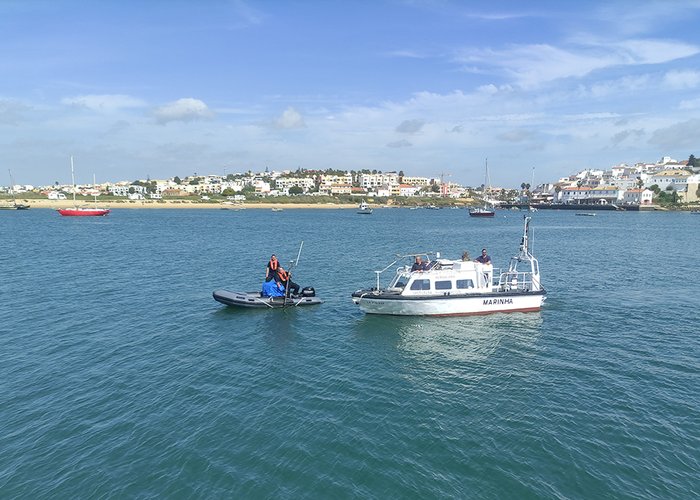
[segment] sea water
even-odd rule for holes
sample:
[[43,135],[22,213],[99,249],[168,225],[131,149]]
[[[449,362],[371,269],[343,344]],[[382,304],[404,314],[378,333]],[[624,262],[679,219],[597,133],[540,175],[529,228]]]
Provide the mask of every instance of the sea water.
[[[700,494],[700,384],[699,287],[700,218],[686,213],[598,213],[596,217],[575,217],[573,212],[541,211],[533,214],[533,244],[548,294],[542,312],[454,318],[364,316],[350,300],[352,290],[375,285],[375,273],[404,253],[438,251],[450,259],[486,248],[499,268],[517,251],[523,229],[521,213],[500,211],[494,219],[470,219],[465,210],[377,209],[370,217],[351,210],[120,210],[103,218],[67,218],[49,210],[0,213],[0,498],[42,498],[171,497],[178,498],[430,498],[453,497],[526,498],[697,498]],[[269,256],[275,252],[284,266],[296,257],[304,241],[294,280],[302,286],[314,286],[323,305],[282,310],[237,310],[213,301],[212,289],[259,290]]]

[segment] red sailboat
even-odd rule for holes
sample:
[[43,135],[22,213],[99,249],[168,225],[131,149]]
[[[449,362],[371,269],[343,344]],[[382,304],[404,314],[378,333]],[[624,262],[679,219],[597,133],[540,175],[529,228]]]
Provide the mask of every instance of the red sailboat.
[[[71,172],[73,188],[73,201],[75,205],[73,208],[58,209],[59,214],[63,216],[104,216],[110,213],[110,210],[105,208],[99,208],[96,206],[92,208],[88,207],[81,207],[77,206],[75,196],[76,186],[74,176],[73,158],[71,155]],[[97,198],[95,194],[95,204],[97,204]],[[93,179],[93,186],[95,183]]]

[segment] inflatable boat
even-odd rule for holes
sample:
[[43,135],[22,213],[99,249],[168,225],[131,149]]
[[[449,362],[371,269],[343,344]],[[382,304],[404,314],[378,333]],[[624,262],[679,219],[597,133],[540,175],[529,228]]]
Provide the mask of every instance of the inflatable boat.
[[315,296],[315,291],[311,288],[304,288],[298,296],[294,295],[289,297],[263,297],[260,292],[244,292],[230,291],[223,289],[213,291],[213,298],[217,301],[228,306],[252,308],[278,308],[308,306],[321,304],[322,300]]

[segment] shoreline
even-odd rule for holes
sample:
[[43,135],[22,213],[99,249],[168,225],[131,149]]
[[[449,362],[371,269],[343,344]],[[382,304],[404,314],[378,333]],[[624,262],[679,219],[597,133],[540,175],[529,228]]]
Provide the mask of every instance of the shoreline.
[[[238,204],[208,203],[185,201],[156,201],[152,200],[134,201],[112,201],[102,202],[98,201],[97,205],[90,201],[76,204],[80,206],[106,208],[111,209],[214,209],[218,210],[223,209],[233,210],[248,209],[270,209],[274,208],[289,209],[357,209],[357,204],[324,204],[302,203],[242,203]],[[51,209],[57,209],[70,208],[76,206],[72,200],[18,199],[17,202],[30,205],[30,208]]]

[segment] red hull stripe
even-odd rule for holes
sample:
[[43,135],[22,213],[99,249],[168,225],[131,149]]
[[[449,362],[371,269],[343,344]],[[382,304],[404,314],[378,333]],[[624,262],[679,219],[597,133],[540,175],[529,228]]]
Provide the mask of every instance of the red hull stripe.
[[486,315],[496,313],[526,312],[536,312],[542,309],[539,307],[534,307],[530,308],[525,308],[505,310],[495,310],[475,312],[463,313],[439,314],[427,314],[422,316],[440,317],[463,316],[467,316]]

